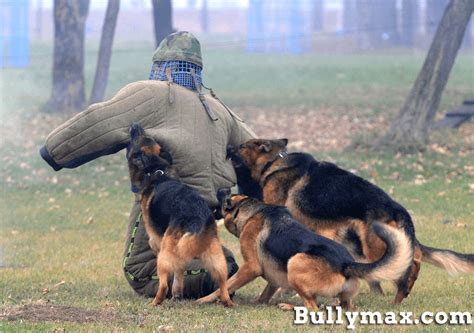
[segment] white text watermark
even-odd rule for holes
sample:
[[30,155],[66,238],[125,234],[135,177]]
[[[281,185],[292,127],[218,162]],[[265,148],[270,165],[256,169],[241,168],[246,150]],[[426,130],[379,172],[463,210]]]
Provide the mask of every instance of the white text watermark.
[[301,305],[294,308],[294,324],[299,325],[305,324],[320,325],[332,324],[341,325],[345,325],[346,329],[355,330],[356,324],[363,325],[416,325],[420,324],[425,325],[435,324],[440,325],[472,325],[472,314],[467,311],[463,312],[459,311],[455,312],[437,312],[435,313],[427,311],[423,312],[420,316],[416,317],[413,312],[388,312],[382,313],[378,311],[344,311],[340,306],[334,307],[327,306],[324,311],[311,311]]

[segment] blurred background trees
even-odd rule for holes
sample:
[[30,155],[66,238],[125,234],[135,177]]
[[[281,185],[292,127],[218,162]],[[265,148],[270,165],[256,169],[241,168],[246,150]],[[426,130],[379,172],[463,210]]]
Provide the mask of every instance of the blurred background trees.
[[[397,118],[393,121],[387,134],[377,142],[376,147],[383,149],[388,146],[407,152],[422,150],[426,147],[429,137],[429,128],[438,109],[443,90],[447,82],[457,54],[462,42],[465,31],[474,9],[474,0],[451,0],[444,11],[441,21],[437,29],[423,66]],[[442,1],[436,1],[437,4]]]
[[[174,0],[112,0],[108,1],[70,0],[6,0],[0,4],[0,20],[2,24],[0,66],[28,66],[28,55],[29,38],[45,45],[54,42],[51,94],[45,110],[57,112],[76,112],[81,110],[89,103],[101,101],[106,93],[109,69],[114,52],[113,44],[115,39],[131,48],[137,45],[148,45],[151,54],[162,39],[176,28],[193,32],[203,41],[204,50],[237,50],[231,56],[246,52],[263,54],[269,59],[279,54],[317,56],[330,54],[347,55],[371,54],[383,57],[392,54],[424,54],[430,46],[443,45],[438,47],[442,59],[446,59],[439,68],[424,66],[422,72],[432,74],[442,81],[447,81],[460,37],[462,41],[459,47],[472,52],[473,24],[469,19],[470,13],[465,11],[463,17],[452,17],[452,29],[435,35],[438,42],[432,40],[449,0],[426,0],[422,1],[402,0],[297,0],[293,1],[275,0]],[[96,63],[95,73],[84,78],[84,42],[88,43],[88,57],[92,57]],[[423,118],[430,124],[439,103],[433,97],[428,104],[430,111]],[[434,92],[431,96],[442,94],[444,83],[424,87]],[[150,58],[129,60],[145,63],[141,77],[146,79]],[[293,98],[305,91],[305,87],[293,86],[288,93]],[[399,101],[398,110],[408,110],[407,102]],[[395,73],[385,80],[399,80],[402,73]],[[462,6],[464,0],[452,0],[453,6]],[[389,131],[393,137],[385,142],[394,142],[394,124]],[[462,29],[457,29],[454,37],[454,28],[463,25],[465,32],[462,40]],[[91,92],[90,98],[86,98],[85,85]],[[397,135],[407,141],[409,136],[405,133]],[[429,125],[423,125],[423,132],[429,133]],[[281,74],[291,68],[285,68],[274,75]],[[413,94],[425,99],[429,95]],[[449,55],[442,53],[448,50],[455,53]],[[337,77],[348,73],[332,73]],[[419,112],[422,104],[417,103],[416,108]],[[459,104],[466,96],[459,96]],[[129,73],[130,80],[137,77]],[[227,55],[228,62],[232,73],[230,59]],[[358,88],[354,77],[354,89]],[[408,122],[420,124],[412,119]],[[319,79],[318,72],[313,80]],[[46,19],[52,16],[54,21]]]
[[156,46],[168,35],[173,32],[172,15],[172,0],[152,0],[152,5],[153,19],[154,27],[155,41]]
[[74,111],[81,110],[85,105],[84,74],[84,52],[85,24],[89,8],[89,0],[74,1],[66,0],[54,0],[54,49],[52,73],[52,91],[50,99],[46,105],[45,110],[50,111]]
[[92,89],[89,104],[97,103],[103,100],[107,83],[111,57],[116,24],[120,7],[120,0],[109,0],[104,20],[96,69],[93,86]]

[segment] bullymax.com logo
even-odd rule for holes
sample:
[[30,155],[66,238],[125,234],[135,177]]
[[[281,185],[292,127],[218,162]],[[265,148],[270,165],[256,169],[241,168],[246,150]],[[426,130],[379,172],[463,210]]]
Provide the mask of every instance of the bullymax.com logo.
[[357,324],[362,325],[419,325],[417,324],[428,325],[432,324],[441,325],[472,325],[472,315],[469,311],[463,312],[437,312],[435,313],[427,311],[423,312],[419,317],[415,318],[413,312],[387,312],[383,313],[376,311],[375,312],[365,311],[358,312],[352,311],[343,311],[340,306],[334,307],[326,306],[324,311],[309,311],[306,307],[296,306],[294,309],[294,324],[299,325],[307,324],[320,325],[345,325],[347,329],[354,330]]

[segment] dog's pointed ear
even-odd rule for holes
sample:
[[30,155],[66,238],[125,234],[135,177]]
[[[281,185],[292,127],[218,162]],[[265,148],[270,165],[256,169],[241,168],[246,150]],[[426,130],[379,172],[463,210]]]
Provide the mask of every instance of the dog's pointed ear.
[[138,122],[133,122],[131,126],[129,131],[130,135],[131,141],[134,142],[140,137],[144,135],[145,133],[144,129],[142,128]]
[[162,150],[159,155],[162,158],[166,160],[169,164],[170,165],[174,164],[173,163],[173,160],[171,155],[168,151]]
[[286,147],[288,143],[288,139],[286,138],[281,138],[283,139],[279,139],[277,140],[279,144],[280,145],[284,148],[286,148]]
[[269,141],[264,141],[258,146],[259,151],[268,153],[269,152],[271,151],[272,147],[272,143]]

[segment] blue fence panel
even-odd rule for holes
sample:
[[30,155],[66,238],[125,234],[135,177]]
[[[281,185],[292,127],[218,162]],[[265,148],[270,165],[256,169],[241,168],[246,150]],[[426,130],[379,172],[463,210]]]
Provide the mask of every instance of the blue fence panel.
[[24,67],[29,65],[29,60],[30,56],[29,51],[29,16],[29,0],[18,0],[14,1],[5,1],[0,4],[1,17],[0,46],[0,67]]

